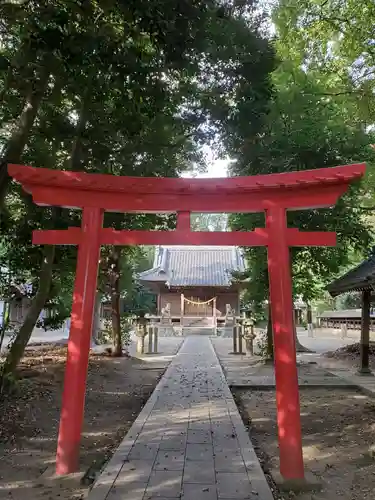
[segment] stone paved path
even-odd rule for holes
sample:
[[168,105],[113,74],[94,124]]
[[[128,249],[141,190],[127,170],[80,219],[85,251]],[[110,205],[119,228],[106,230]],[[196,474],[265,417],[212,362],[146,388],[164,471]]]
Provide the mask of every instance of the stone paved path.
[[89,496],[89,500],[148,500],[152,499],[217,500],[233,499],[262,500],[274,500],[225,379],[209,338],[202,336],[187,337],[179,352],[170,365],[161,381],[124,440],[95,484]]
[[[214,338],[212,340],[215,350],[224,369],[229,386],[240,388],[275,388],[275,375],[273,365],[265,365],[258,356],[244,355],[233,356],[230,352],[232,349],[232,343],[230,339]],[[320,357],[317,355],[297,354],[297,358],[300,363],[298,370],[299,387],[329,387],[333,388],[350,387],[355,387],[355,383],[336,376],[336,374],[324,369],[318,364],[311,364],[311,361],[315,361]]]

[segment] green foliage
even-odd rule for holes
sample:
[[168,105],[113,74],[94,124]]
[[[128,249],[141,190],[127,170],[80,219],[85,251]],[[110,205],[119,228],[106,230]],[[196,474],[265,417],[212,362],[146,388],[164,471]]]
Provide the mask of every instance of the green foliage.
[[[126,348],[130,345],[131,339],[131,335],[132,325],[130,320],[128,316],[123,315],[120,319],[121,337],[122,346]],[[113,343],[113,332],[112,321],[109,319],[104,319],[104,328],[102,329],[98,338],[98,342],[101,344],[109,344]]]
[[[46,165],[54,163],[57,156],[61,166],[92,171],[109,171],[117,174],[172,175],[191,167],[192,163],[204,160],[199,146],[211,141],[214,133],[227,134],[227,128],[241,118],[251,130],[256,131],[269,97],[268,73],[273,64],[273,55],[266,41],[262,39],[246,18],[234,10],[222,8],[221,3],[183,0],[177,4],[171,0],[109,3],[85,2],[79,7],[73,2],[39,0],[18,5],[6,3],[1,12],[6,33],[1,54],[6,63],[0,77],[5,105],[2,120],[4,125],[0,139],[5,149],[9,135],[17,126],[16,119],[30,91],[28,83],[38,78],[40,67],[48,66],[49,82],[38,110],[38,120],[28,138],[27,147],[30,152],[38,153],[38,158],[32,158],[32,163]],[[77,139],[76,131],[80,137],[74,149],[80,149],[74,161],[70,162],[71,144]]]
[[257,335],[255,339],[255,343],[257,352],[260,357],[264,360],[268,359],[269,355],[268,339],[267,332],[266,330],[261,330]]
[[[365,0],[358,2],[351,0],[329,0],[322,2],[311,0],[281,0],[274,9],[273,18],[278,34],[277,48],[280,55],[292,67],[301,67],[309,79],[318,85],[309,92],[327,102],[330,108],[335,107],[341,114],[341,121],[346,124],[348,131],[354,131],[359,127],[363,130],[373,130],[375,119],[375,55],[374,42],[375,6],[373,0]],[[367,174],[366,185],[367,189],[361,204],[372,208],[367,217],[374,228],[373,208],[375,204],[375,181],[372,169]],[[373,137],[369,136],[369,144],[373,142]]]
[[[227,136],[227,127],[235,124],[239,117],[255,132],[266,109],[270,88],[268,73],[273,66],[273,54],[267,42],[260,37],[246,10],[223,7],[221,3],[185,0],[176,3],[169,0],[126,2],[67,2],[60,0],[40,0],[33,2],[3,2],[0,6],[1,27],[0,63],[0,147],[6,160],[51,168],[81,170],[122,175],[175,176],[198,162],[203,163],[202,144],[212,143],[218,145],[222,136]],[[40,249],[30,247],[31,229],[47,227],[48,209],[38,209],[13,186],[7,200],[9,217],[3,215],[1,234],[20,247],[11,249],[19,255],[14,259],[17,278],[35,280],[41,257]],[[106,215],[106,225],[119,228],[154,228],[158,226],[157,218],[150,216],[115,215]],[[35,115],[26,129],[21,118],[24,105],[33,101]],[[79,224],[78,214],[64,209],[61,220],[67,225]],[[66,264],[57,256],[59,271],[63,268],[72,272],[75,253],[73,248],[71,262]],[[48,77],[43,88],[39,85],[43,70]],[[18,143],[10,155],[9,145],[19,138]],[[35,102],[36,86],[43,97]]]
[[191,216],[191,226],[192,230],[197,231],[226,231],[228,219],[226,214],[211,214],[203,213],[199,214],[194,212]]
[[375,82],[375,56],[374,41],[375,5],[372,0],[357,2],[353,0],[331,0],[320,2],[313,0],[281,0],[273,13],[280,41],[280,50],[282,57],[304,66],[309,73],[321,78],[325,84],[324,94],[340,101],[343,99],[351,104],[354,112],[351,121],[359,120],[364,123],[373,124],[375,116],[375,100],[374,96]]
[[[151,267],[150,260],[150,256],[146,253],[150,250],[142,247],[136,248],[127,247],[120,250],[120,258],[117,272],[118,274],[120,295],[121,299],[121,314],[127,316],[150,313],[154,313],[156,308],[156,296],[150,292],[142,285],[137,281],[137,275],[142,271]],[[102,250],[100,281],[100,289],[106,301],[110,300],[114,271],[110,264],[111,260],[110,249]]]
[[[189,0],[152,0],[97,2],[78,2],[58,0],[37,0],[24,2],[0,2],[0,148],[1,154],[0,171],[1,249],[0,265],[7,267],[14,284],[31,283],[36,293],[43,253],[41,248],[30,246],[32,229],[64,228],[81,224],[79,215],[75,210],[39,208],[16,186],[11,184],[4,209],[3,200],[9,181],[6,170],[7,161],[65,170],[144,176],[176,176],[198,164],[204,168],[203,144],[211,144],[218,154],[224,154],[238,119],[245,125],[247,135],[256,133],[266,111],[271,88],[268,75],[273,66],[273,53],[252,22],[250,7],[217,1]],[[103,249],[100,286],[105,294],[122,293],[128,310],[152,309],[152,299],[135,282],[138,255],[127,248],[115,263],[114,249]],[[54,327],[69,310],[76,256],[76,248],[58,247],[53,265],[52,285],[46,307],[54,311]],[[105,225],[119,229],[151,229],[171,227],[174,218],[152,215],[106,214]]]
[[337,297],[336,302],[336,307],[338,310],[357,309],[361,309],[362,305],[362,300],[361,293],[359,292],[351,292],[349,293],[344,294],[341,296]]
[[[287,62],[281,64],[274,75],[276,94],[273,100],[268,121],[263,133],[248,144],[247,154],[241,156],[233,167],[234,173],[244,175],[262,174],[327,167],[367,160],[369,172],[372,176],[374,161],[374,152],[369,146],[374,139],[370,132],[366,132],[360,123],[348,123],[347,116],[350,109],[345,109],[342,104],[323,95],[324,81],[318,81],[303,70]],[[305,230],[335,231],[338,236],[338,245],[334,248],[292,248],[294,294],[309,302],[321,295],[325,286],[329,281],[368,249],[372,239],[370,228],[360,208],[363,198],[364,186],[352,186],[347,195],[332,209],[289,212],[288,217],[289,226]],[[248,265],[249,295],[259,306],[268,296],[268,283],[266,251],[260,247],[246,250]],[[230,218],[231,228],[242,230],[250,230],[256,227],[264,227],[264,214],[236,214]]]
[[[15,189],[8,198],[8,210],[2,217],[0,227],[2,231],[1,238],[0,267],[3,271],[0,275],[0,289],[5,300],[11,298],[12,287],[19,287],[24,288],[25,284],[29,285],[27,296],[33,299],[38,289],[38,281],[40,269],[43,258],[43,248],[31,245],[32,231],[41,227],[48,228],[56,227],[64,228],[69,225],[70,215],[69,211],[65,210],[58,220],[53,209],[41,209],[33,205],[29,199],[19,194],[19,189]],[[74,276],[76,249],[72,247],[56,247],[56,256],[53,271],[52,285],[45,308],[51,311],[50,317],[45,320],[39,322],[38,326],[47,328],[59,328],[64,320],[70,314],[72,288]]]
[[156,302],[157,298],[156,295],[147,290],[143,285],[136,281],[136,277],[132,283],[131,289],[126,290],[123,294],[123,300],[124,314],[129,315],[133,315],[138,316],[142,314],[156,314],[156,310],[157,306]]
[[155,314],[157,306],[157,296],[138,281],[138,274],[141,272],[151,268],[153,261],[153,253],[154,249],[142,247],[133,250],[133,254],[134,258],[130,274],[129,261],[128,259],[127,272],[128,279],[123,280],[122,292],[121,296],[122,300],[123,313],[127,316],[136,316],[148,314]]

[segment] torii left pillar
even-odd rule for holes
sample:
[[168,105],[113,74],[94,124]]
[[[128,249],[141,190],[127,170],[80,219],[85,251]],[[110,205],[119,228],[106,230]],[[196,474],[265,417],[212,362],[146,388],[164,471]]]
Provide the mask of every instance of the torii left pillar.
[[87,373],[93,323],[93,315],[97,284],[98,267],[100,255],[100,234],[103,223],[103,210],[98,208],[84,207],[82,215],[81,237],[78,247],[78,253],[69,338],[60,423],[56,462],[56,474],[61,475],[72,473],[78,470],[79,452],[84,409]]

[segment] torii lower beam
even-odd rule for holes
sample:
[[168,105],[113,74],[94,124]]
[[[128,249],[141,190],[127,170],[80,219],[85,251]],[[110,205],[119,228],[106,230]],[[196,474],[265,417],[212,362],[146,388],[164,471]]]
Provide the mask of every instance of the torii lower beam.
[[[230,232],[178,231],[139,231],[117,230],[110,228],[102,228],[99,233],[100,245],[132,246],[141,245],[172,245],[230,246],[268,246],[268,229],[259,228],[249,232],[234,231]],[[64,245],[80,245],[82,238],[81,228],[75,227],[64,230],[33,230],[33,244]],[[314,232],[300,231],[294,228],[286,228],[287,245],[299,247],[308,246],[336,246],[336,234],[328,232]]]

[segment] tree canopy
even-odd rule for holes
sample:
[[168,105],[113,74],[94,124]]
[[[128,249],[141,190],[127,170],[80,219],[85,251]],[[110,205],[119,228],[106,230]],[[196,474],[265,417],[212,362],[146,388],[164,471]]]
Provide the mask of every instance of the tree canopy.
[[[319,69],[301,66],[301,60],[296,55],[294,59],[287,56],[293,50],[282,36],[274,43],[281,62],[273,74],[275,92],[267,122],[262,132],[248,142],[246,153],[237,156],[237,162],[232,165],[232,173],[246,175],[271,173],[327,167],[363,161],[367,161],[368,173],[366,183],[352,187],[347,195],[332,209],[292,212],[288,213],[289,226],[305,230],[337,231],[338,245],[334,248],[314,248],[292,249],[294,294],[309,302],[321,294],[325,285],[338,273],[366,251],[372,239],[372,229],[368,219],[361,208],[374,175],[374,151],[371,146],[375,137],[360,118],[352,119],[356,103],[345,95],[331,95],[327,90],[330,86],[330,76]],[[247,251],[249,266],[249,294],[255,302],[260,303],[268,297],[268,281],[265,249],[254,248]],[[233,229],[251,229],[264,226],[264,214],[236,214],[229,219]],[[275,18],[286,16],[281,5],[275,14]]]
[[[76,248],[57,248],[46,258],[49,250],[31,246],[31,230],[38,228],[59,228],[80,224],[79,212],[35,207],[27,195],[10,182],[6,168],[7,163],[21,163],[65,170],[107,173],[116,175],[175,176],[198,165],[204,166],[203,145],[210,145],[217,155],[227,155],[229,143],[237,141],[236,126],[241,121],[246,137],[257,133],[267,112],[272,86],[269,76],[274,67],[274,53],[270,44],[260,33],[249,11],[231,2],[192,0],[154,0],[97,2],[91,1],[36,0],[29,2],[4,1],[0,5],[0,146],[1,153],[0,184],[1,235],[3,245],[8,249],[6,260],[14,281],[19,283],[26,279],[34,284],[32,297],[38,308],[32,309],[23,338],[26,342],[39,315],[37,310],[63,293],[64,283],[72,285]],[[170,227],[174,219],[148,215],[106,214],[105,225],[120,229]],[[122,263],[131,253],[109,249],[103,256],[102,274],[110,272],[111,288],[118,317],[118,302],[121,273],[129,276],[129,288],[133,280]],[[48,272],[41,264],[48,262]]]
[[[374,69],[373,36],[374,7],[372,2],[296,0],[272,2],[272,18],[267,18],[266,3],[210,0],[152,0],[96,2],[92,1],[37,0],[22,2],[8,0],[0,3],[0,180],[1,240],[0,265],[8,269],[14,283],[32,282],[32,299],[35,304],[22,335],[26,341],[42,307],[50,307],[63,313],[69,311],[77,249],[68,247],[52,249],[31,246],[31,231],[38,228],[61,228],[80,224],[80,214],[75,210],[36,207],[20,187],[10,182],[5,165],[10,162],[66,170],[147,176],[173,176],[205,166],[205,148],[210,147],[216,157],[233,159],[230,169],[233,175],[250,175],[325,167],[360,161],[368,161],[366,183],[355,185],[333,210],[313,210],[289,214],[289,224],[300,229],[337,231],[339,243],[335,249],[292,249],[295,293],[309,302],[319,294],[327,281],[362,255],[372,239],[371,210],[375,204],[374,193]],[[119,314],[119,296],[127,297],[128,307],[137,308],[135,277],[142,255],[130,249],[107,248],[102,253],[100,282],[111,296],[115,319]],[[265,249],[249,249],[246,254],[249,264],[249,294],[258,304],[269,295]],[[172,228],[175,219],[158,214],[106,214],[105,225],[120,229]],[[194,229],[226,229],[227,217],[213,214],[192,214]],[[231,228],[248,230],[264,225],[263,216],[235,214],[228,219]],[[275,35],[263,28],[273,20]]]
[[375,109],[374,89],[375,81],[375,61],[374,36],[375,4],[370,0],[364,0],[360,3],[350,0],[329,0],[321,2],[313,0],[281,0],[275,9],[273,18],[278,30],[278,35],[282,49],[281,55],[285,58],[290,58],[298,64],[304,66],[308,72],[323,75],[325,87],[324,91],[327,96],[337,97],[344,96],[346,101],[354,103],[352,120],[360,119],[363,124],[373,124]]

